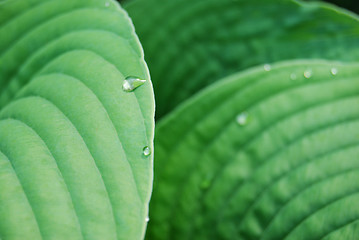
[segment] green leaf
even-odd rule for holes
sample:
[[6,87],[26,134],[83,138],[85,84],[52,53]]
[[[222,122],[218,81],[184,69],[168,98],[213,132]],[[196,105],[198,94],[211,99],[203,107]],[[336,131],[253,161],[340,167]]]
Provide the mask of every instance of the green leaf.
[[359,59],[359,50],[358,45],[359,39],[358,18],[344,10],[322,3],[304,3],[288,0],[251,0],[211,0],[207,1],[197,0],[128,0],[125,6],[135,25],[138,34],[145,51],[155,89],[157,106],[155,115],[159,118],[174,109],[178,104],[206,86],[227,75],[252,66],[288,59],[319,58],[350,61]]
[[[0,183],[0,239],[143,239],[153,178],[152,157],[142,153],[145,147],[153,148],[154,114],[154,97],[148,70],[143,58],[143,52],[128,16],[116,1],[86,0],[9,0],[0,3]],[[123,91],[123,85],[127,76],[133,76],[147,81],[132,92]]]
[[148,239],[247,239],[296,239],[356,239],[359,233],[359,160],[359,64],[343,64],[335,62],[304,60],[274,64],[269,72],[260,67],[233,75],[210,86],[186,102],[157,124],[155,146],[156,150],[155,179],[154,191],[150,206],[151,220],[148,231]]

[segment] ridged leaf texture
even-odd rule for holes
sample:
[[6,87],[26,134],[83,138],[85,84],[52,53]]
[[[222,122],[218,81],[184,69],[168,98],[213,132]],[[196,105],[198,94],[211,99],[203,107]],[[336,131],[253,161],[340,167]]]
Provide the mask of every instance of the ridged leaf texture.
[[[154,97],[147,67],[144,61],[142,49],[127,14],[115,1],[89,0],[9,0],[0,2],[0,176],[0,238],[4,240],[35,239],[143,239],[153,176],[152,155],[142,154],[145,147],[153,148],[154,114]],[[122,86],[127,76],[134,76],[147,81],[133,92],[124,92]]]
[[272,66],[269,72],[260,67],[235,74],[210,86],[186,102],[158,123],[156,131],[156,155],[154,191],[150,206],[150,222],[146,238],[151,240],[178,239],[193,239],[294,240],[335,240],[339,239],[354,240],[359,236],[359,96],[359,64],[355,64],[310,60],[281,62]]
[[204,87],[227,75],[252,66],[288,59],[319,58],[348,61],[359,59],[359,41],[358,18],[344,10],[322,3],[304,3],[288,0],[206,0],[126,0],[125,7],[133,21],[146,54],[145,58],[149,66],[156,94],[157,109],[156,116],[160,118],[173,109],[180,103]]

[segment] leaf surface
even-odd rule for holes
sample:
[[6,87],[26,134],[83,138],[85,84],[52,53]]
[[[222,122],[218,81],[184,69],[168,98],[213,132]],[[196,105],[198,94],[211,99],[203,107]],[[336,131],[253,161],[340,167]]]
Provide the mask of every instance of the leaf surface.
[[359,232],[358,222],[359,216],[359,160],[359,65],[313,60],[276,63],[269,72],[259,67],[231,76],[208,87],[187,101],[158,123],[156,131],[156,155],[154,191],[150,206],[150,221],[147,239],[241,239],[245,240],[258,239],[266,240],[287,239],[356,239]]
[[[90,0],[73,1],[69,0],[8,0],[0,3],[0,174],[0,238],[8,239],[142,239],[147,225],[148,204],[152,189],[153,168],[152,157],[142,154],[145,147],[153,148],[154,114],[154,97],[148,70],[143,58],[142,48],[134,32],[132,24],[124,10],[114,1]],[[132,92],[123,91],[122,86],[127,76],[134,76],[147,81]]]
[[289,59],[317,58],[346,61],[359,60],[359,53],[358,44],[359,40],[358,17],[342,9],[323,3],[304,3],[288,0],[224,0],[220,1],[214,0],[205,1],[199,0],[127,0],[125,7],[133,21],[146,54],[145,58],[149,65],[155,89],[157,106],[156,117],[160,118],[173,109],[181,102],[194,94],[204,87],[228,75],[252,66]]

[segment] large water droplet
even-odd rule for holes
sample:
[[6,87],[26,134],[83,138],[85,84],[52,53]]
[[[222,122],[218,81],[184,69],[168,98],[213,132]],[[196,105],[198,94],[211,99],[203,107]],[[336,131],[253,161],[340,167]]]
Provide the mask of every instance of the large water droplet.
[[292,80],[296,80],[297,79],[297,75],[294,73],[293,72],[290,76],[291,81]]
[[149,222],[150,220],[151,219],[147,216],[145,219],[146,222]]
[[147,80],[143,80],[137,77],[129,76],[128,78],[127,76],[123,83],[123,85],[122,87],[124,91],[129,92],[133,91],[134,90],[145,83],[146,81]]
[[151,153],[151,149],[147,146],[143,148],[143,155],[145,156],[149,156]]
[[303,72],[305,73],[303,74],[305,78],[309,79],[312,75],[312,70],[309,69]]
[[336,68],[331,68],[331,70],[330,71],[333,76],[337,75],[338,73],[338,69]]
[[236,119],[238,124],[242,126],[246,124],[248,119],[248,114],[247,112],[243,112],[241,113],[238,115],[237,115]]
[[263,68],[264,68],[265,71],[270,71],[271,69],[271,65],[269,64],[264,64]]

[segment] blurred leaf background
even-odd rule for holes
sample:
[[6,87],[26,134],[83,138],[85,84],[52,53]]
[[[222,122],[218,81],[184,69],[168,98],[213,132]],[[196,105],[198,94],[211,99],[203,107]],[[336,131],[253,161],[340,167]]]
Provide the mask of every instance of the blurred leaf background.
[[[347,8],[345,9],[358,13],[359,11],[359,6],[357,2],[358,1],[352,0],[326,0],[325,2],[331,3],[343,8]],[[314,0],[304,0],[307,1],[316,1]]]

